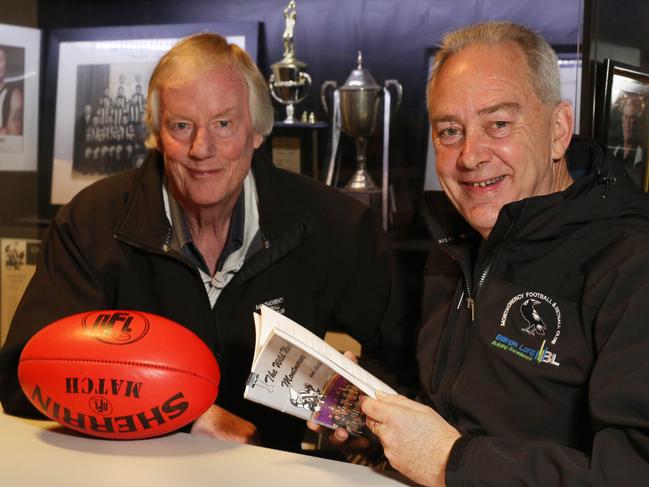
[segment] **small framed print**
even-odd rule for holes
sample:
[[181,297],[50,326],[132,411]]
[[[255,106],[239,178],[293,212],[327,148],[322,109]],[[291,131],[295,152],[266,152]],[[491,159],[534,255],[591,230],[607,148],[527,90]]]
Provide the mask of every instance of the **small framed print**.
[[606,145],[609,151],[623,166],[634,182],[646,192],[649,190],[649,150],[649,74],[636,67],[618,62],[607,58],[601,66],[601,74],[597,96],[598,104],[595,130],[597,138]]
[[4,342],[13,316],[21,298],[29,282],[35,271],[37,258],[40,248],[40,239],[8,238],[2,237],[0,241],[0,330],[0,345]]
[[41,32],[37,29],[0,24],[0,171],[36,171],[37,166],[39,87]]
[[45,216],[53,214],[55,206],[65,204],[79,191],[95,181],[117,172],[139,166],[145,157],[144,141],[147,135],[144,120],[148,82],[152,72],[160,57],[182,37],[202,31],[218,33],[247,51],[255,61],[257,56],[258,22],[225,23],[160,25],[66,29],[52,31],[49,40],[46,103],[56,108],[49,119],[47,129],[53,133],[53,143],[44,149],[41,182],[44,186],[45,207],[40,209]]

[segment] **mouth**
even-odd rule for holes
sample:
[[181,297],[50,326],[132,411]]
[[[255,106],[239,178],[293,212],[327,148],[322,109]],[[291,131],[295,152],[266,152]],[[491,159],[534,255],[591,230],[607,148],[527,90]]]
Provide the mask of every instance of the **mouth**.
[[205,177],[216,174],[222,170],[223,169],[214,169],[202,170],[187,168],[187,171],[194,177]]
[[484,188],[495,185],[499,183],[504,180],[505,176],[504,175],[498,176],[494,178],[482,181],[476,182],[462,182],[461,184],[471,187],[476,188]]

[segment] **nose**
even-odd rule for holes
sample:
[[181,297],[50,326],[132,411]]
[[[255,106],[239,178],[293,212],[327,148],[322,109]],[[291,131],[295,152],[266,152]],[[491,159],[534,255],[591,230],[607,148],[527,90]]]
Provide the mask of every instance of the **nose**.
[[489,161],[491,154],[483,137],[485,135],[478,131],[466,131],[462,144],[461,152],[457,162],[466,169],[474,169],[484,163]]
[[202,127],[197,127],[189,152],[189,157],[198,160],[202,160],[215,156],[216,147],[212,136],[206,128]]

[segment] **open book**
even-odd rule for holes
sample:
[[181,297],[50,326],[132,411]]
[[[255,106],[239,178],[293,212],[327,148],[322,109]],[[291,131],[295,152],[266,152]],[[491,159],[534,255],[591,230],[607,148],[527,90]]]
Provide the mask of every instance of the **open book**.
[[344,426],[352,435],[365,434],[365,419],[358,400],[361,392],[375,399],[377,391],[396,394],[394,390],[333,348],[317,336],[281,314],[263,305],[260,314],[254,313],[256,333],[256,345],[251,371],[244,393],[245,398],[298,417],[333,429]]

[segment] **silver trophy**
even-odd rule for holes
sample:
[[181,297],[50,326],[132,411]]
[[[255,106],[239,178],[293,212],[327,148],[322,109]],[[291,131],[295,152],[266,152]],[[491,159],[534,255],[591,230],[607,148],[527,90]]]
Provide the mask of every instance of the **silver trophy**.
[[286,105],[286,118],[283,123],[295,123],[294,112],[294,105],[305,99],[311,86],[311,77],[306,71],[307,65],[296,58],[293,43],[293,34],[296,21],[296,6],[295,1],[291,0],[284,10],[285,22],[285,29],[283,35],[284,51],[282,60],[271,65],[272,72],[269,78],[269,86],[272,97],[281,104]]
[[[385,80],[385,86],[381,87],[363,66],[362,52],[358,52],[356,69],[352,70],[343,86],[337,88],[336,81],[325,81],[321,88],[321,100],[328,114],[327,92],[333,88],[332,141],[332,153],[327,172],[326,184],[332,185],[340,131],[354,139],[356,144],[356,170],[343,189],[355,193],[365,193],[371,201],[374,194],[381,193],[384,227],[387,228],[389,129],[391,116],[399,107],[403,92],[401,84],[394,80]],[[381,102],[383,102],[383,154],[382,183],[380,189],[367,171],[367,159],[366,152],[368,139],[373,135],[377,128]],[[397,97],[393,107],[391,101],[390,87],[395,88]]]

